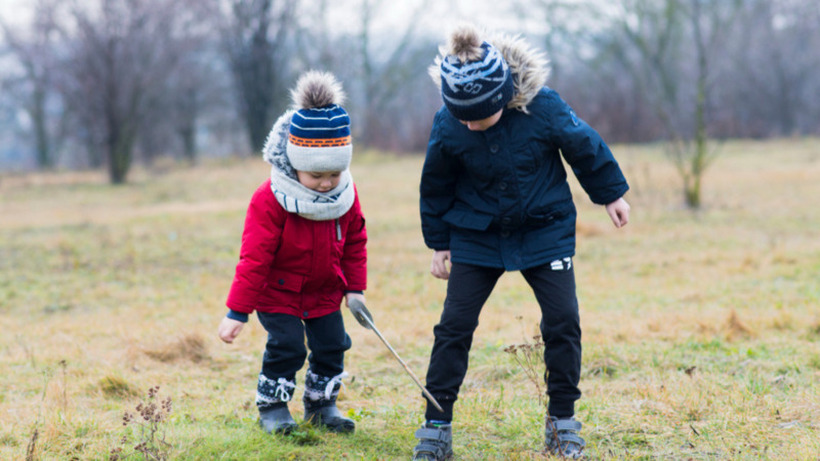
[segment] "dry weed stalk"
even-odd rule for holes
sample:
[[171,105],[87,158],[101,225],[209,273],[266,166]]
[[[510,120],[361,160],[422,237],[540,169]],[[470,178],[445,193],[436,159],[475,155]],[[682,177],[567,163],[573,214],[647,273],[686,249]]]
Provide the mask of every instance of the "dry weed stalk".
[[546,407],[546,401],[544,389],[542,385],[546,376],[547,371],[541,372],[544,367],[544,343],[539,334],[531,338],[536,342],[532,343],[528,342],[507,346],[503,351],[512,355],[514,359],[525,373],[528,379],[532,382],[535,387],[539,403]]
[[[33,461],[37,459],[37,443],[40,434],[39,429],[40,421],[45,419],[45,402],[47,393],[51,380],[54,375],[54,370],[50,368],[46,368],[43,372],[43,387],[41,395],[39,412],[37,418],[34,423],[32,434],[29,439],[26,450],[25,461]],[[63,410],[65,410],[67,398],[66,397],[66,391],[65,376],[67,364],[66,360],[61,360],[58,364],[62,370],[63,384]]]
[[139,425],[139,436],[136,444],[132,448],[132,453],[124,453],[124,447],[129,444],[129,434],[124,435],[120,440],[120,446],[112,449],[109,457],[110,461],[124,460],[138,453],[143,455],[143,459],[162,461],[169,459],[169,451],[172,445],[166,441],[164,424],[167,420],[172,408],[170,396],[163,400],[157,405],[159,386],[155,386],[149,389],[147,402],[140,402],[135,406],[138,416],[126,411],[122,419],[124,427],[133,424]]
[[31,437],[29,440],[27,447],[25,461],[32,461],[36,460],[36,445],[39,434],[39,431],[35,424],[35,427]]
[[[532,337],[534,342],[526,342],[522,344],[511,345],[506,347],[504,351],[512,355],[514,359],[523,370],[528,379],[532,382],[535,388],[539,404],[545,408],[545,429],[553,434],[554,439],[558,439],[557,429],[549,414],[546,396],[546,389],[541,385],[547,381],[549,370],[545,368],[544,355],[545,344],[540,334]],[[561,459],[565,458],[563,454],[559,452]],[[549,448],[545,446],[545,451]]]

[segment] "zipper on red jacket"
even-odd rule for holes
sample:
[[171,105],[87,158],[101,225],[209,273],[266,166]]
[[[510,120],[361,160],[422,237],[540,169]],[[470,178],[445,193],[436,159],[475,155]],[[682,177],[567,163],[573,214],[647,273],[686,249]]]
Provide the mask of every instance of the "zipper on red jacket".
[[337,218],[335,221],[336,235],[337,241],[341,241],[342,239],[341,228],[340,224],[340,220]]

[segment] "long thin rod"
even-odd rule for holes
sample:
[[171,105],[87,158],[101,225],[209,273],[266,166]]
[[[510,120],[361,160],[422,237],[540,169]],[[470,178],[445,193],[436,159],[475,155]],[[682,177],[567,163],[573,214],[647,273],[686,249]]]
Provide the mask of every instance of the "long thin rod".
[[414,373],[410,369],[407,365],[388,342],[383,336],[372,321],[366,315],[361,317],[368,323],[370,327],[400,363],[416,384],[422,391],[424,395],[437,409],[443,413],[444,411],[437,401],[421,383]]

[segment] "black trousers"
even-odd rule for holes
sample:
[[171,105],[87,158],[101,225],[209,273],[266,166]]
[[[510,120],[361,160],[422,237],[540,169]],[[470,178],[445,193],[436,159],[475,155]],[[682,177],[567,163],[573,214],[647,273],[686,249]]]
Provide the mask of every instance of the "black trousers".
[[[454,263],[451,268],[443,311],[439,322],[434,328],[435,339],[426,379],[426,387],[446,411],[441,412],[428,402],[426,416],[428,420],[452,421],[454,404],[468,367],[468,357],[480,312],[504,270]],[[574,403],[582,396],[578,387],[580,378],[581,356],[581,330],[573,267],[554,270],[548,264],[520,271],[534,292],[542,313],[540,328],[545,345],[544,358],[548,372],[547,385],[550,415],[557,417],[568,417],[574,415]]]
[[[301,369],[307,356],[311,372],[323,376],[336,376],[344,370],[344,354],[351,346],[352,342],[345,330],[341,310],[325,316],[305,319],[286,314],[257,312],[257,316],[268,333],[266,347],[263,357],[262,374],[274,381],[281,377],[294,381],[297,371]],[[307,336],[307,347],[311,350],[308,357],[305,342]]]

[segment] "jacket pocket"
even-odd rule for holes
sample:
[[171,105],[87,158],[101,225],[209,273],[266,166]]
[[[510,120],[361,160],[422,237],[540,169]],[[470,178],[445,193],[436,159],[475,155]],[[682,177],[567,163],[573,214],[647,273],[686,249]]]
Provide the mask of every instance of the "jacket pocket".
[[273,269],[268,276],[268,287],[276,290],[280,290],[298,293],[301,292],[306,276],[300,274],[296,274],[288,271]]
[[568,203],[563,203],[555,204],[551,206],[533,209],[526,212],[526,225],[545,225],[550,224],[554,221],[564,217],[570,214],[574,211],[574,205],[570,202]]
[[545,155],[538,142],[532,141],[527,143],[519,148],[513,148],[513,152],[521,153],[513,158],[516,170],[520,177],[525,178],[537,175],[543,164]]
[[488,229],[493,219],[492,215],[482,213],[470,210],[458,209],[452,209],[444,214],[442,220],[455,227],[472,230],[483,231]]

